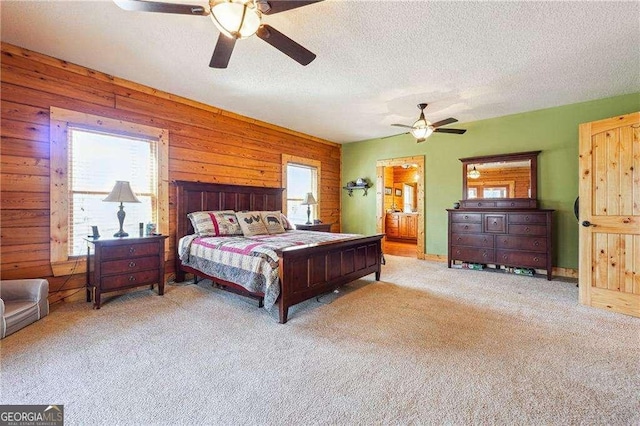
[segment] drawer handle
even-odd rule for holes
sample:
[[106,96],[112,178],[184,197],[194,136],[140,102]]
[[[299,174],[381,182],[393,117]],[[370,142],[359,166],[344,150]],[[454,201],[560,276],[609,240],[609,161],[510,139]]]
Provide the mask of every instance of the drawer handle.
[[525,221],[529,221],[530,220],[529,216],[525,216]]
[[136,280],[135,276],[129,276],[129,281],[132,282]]
[[539,258],[538,257],[534,257],[533,261],[534,259],[534,262],[538,262],[539,260]]
[[476,204],[480,207],[482,206],[482,203],[480,202]]
[[525,229],[526,232],[529,232],[530,230],[529,226],[528,228],[527,226]]
[[511,204],[511,206],[515,206],[515,202],[511,202],[510,206]]
[[534,246],[537,246],[535,247],[539,246],[539,242],[537,240],[534,242]]
[[506,260],[508,259],[508,255],[504,254],[506,255],[503,255],[503,259]]
[[136,263],[132,261],[131,261],[128,266],[131,268],[135,267],[136,265]]
[[494,220],[493,223],[495,225],[497,225],[497,220]]
[[462,239],[463,238],[459,237],[458,236],[457,241],[461,241]]
[[465,214],[464,219],[468,219],[469,218],[467,214],[466,216]]
[[483,252],[483,257],[486,258],[488,254],[486,253],[488,252]]
[[134,247],[130,247],[129,249],[129,253],[133,254],[135,252],[135,248]]
[[459,255],[461,254],[461,251],[460,250],[456,250],[456,254]]
[[488,241],[486,238],[482,241],[485,243],[489,242]]
[[468,229],[469,227],[470,226],[466,225],[465,224],[464,229]]

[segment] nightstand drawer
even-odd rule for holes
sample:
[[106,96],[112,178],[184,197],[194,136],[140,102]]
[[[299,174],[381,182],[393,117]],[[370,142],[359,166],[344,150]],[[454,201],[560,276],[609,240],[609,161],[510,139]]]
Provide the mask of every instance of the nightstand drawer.
[[157,269],[159,265],[159,257],[156,255],[147,257],[126,259],[103,262],[101,266],[103,275],[112,275],[130,272],[134,272],[152,269]]
[[102,248],[101,256],[102,260],[122,259],[126,259],[134,257],[140,257],[154,255],[158,255],[158,245],[157,241],[152,243],[130,244],[126,244],[114,246],[106,246]]
[[117,289],[137,286],[147,284],[155,283],[160,281],[158,270],[150,270],[128,274],[117,275],[104,277],[102,280],[102,290],[113,290]]

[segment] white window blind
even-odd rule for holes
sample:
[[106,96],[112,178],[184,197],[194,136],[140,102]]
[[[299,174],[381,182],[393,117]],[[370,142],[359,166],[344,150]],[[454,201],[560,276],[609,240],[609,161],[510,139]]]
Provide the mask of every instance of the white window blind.
[[144,139],[69,126],[68,133],[69,209],[69,256],[86,254],[86,245],[81,238],[91,234],[91,226],[97,226],[101,236],[110,237],[119,230],[119,223],[116,215],[119,208],[119,203],[101,201],[113,190],[116,180],[129,181],[132,189],[141,203],[124,203],[125,219],[123,229],[132,236],[138,236],[140,222],[158,222],[157,207],[157,174],[158,160],[157,149],[158,141],[151,139]]
[[[286,215],[292,223],[306,223],[307,219],[307,206],[301,205],[306,193],[311,192],[318,201],[317,191],[318,193],[317,182],[317,169],[314,167],[288,163],[287,166],[287,210]],[[311,219],[317,218],[317,205],[311,205]]]

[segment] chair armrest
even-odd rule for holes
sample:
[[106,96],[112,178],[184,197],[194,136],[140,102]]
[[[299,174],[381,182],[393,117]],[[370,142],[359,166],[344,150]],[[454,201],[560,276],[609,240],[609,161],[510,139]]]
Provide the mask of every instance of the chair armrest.
[[45,279],[22,279],[18,280],[0,280],[0,298],[8,301],[11,300],[30,300],[39,304],[43,300],[47,300],[48,296],[48,281]]
[[5,337],[6,331],[6,322],[4,317],[5,307],[3,300],[0,297],[0,339]]

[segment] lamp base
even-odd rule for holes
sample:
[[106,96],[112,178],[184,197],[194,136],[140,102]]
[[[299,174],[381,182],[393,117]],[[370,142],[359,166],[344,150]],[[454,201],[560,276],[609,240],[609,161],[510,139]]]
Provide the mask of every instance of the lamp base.
[[113,236],[119,238],[123,237],[127,237],[129,234],[121,230],[121,231],[115,233]]

